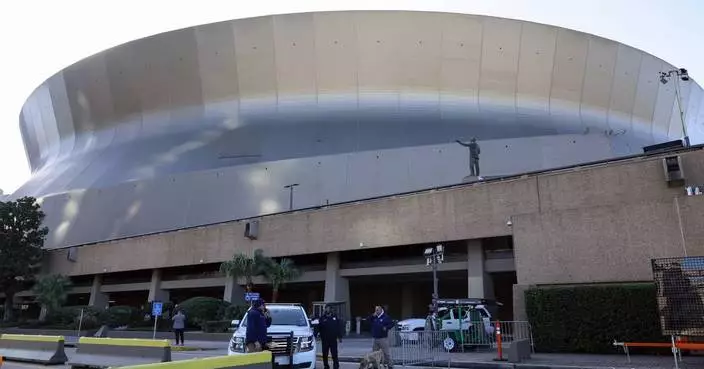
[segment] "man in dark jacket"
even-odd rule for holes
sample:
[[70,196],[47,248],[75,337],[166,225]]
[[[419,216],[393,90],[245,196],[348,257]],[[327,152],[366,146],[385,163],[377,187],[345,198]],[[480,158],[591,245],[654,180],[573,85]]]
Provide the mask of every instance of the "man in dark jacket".
[[253,302],[252,307],[247,314],[247,325],[245,341],[246,348],[246,352],[259,352],[264,350],[268,341],[267,336],[267,330],[271,323],[271,318],[269,315],[263,300],[259,299]]
[[469,143],[465,143],[457,139],[456,142],[465,147],[469,148],[469,162],[470,176],[480,177],[479,156],[481,152],[479,144],[476,142],[476,138],[472,137]]
[[383,354],[385,363],[389,369],[392,369],[393,363],[390,353],[388,338],[388,331],[392,329],[394,325],[394,323],[390,316],[387,314],[381,306],[376,306],[374,314],[369,319],[371,323],[373,342],[373,346],[372,350],[375,351],[381,350]]
[[339,369],[340,367],[338,357],[338,342],[342,342],[342,332],[341,321],[333,312],[330,306],[325,306],[325,311],[322,317],[320,317],[318,327],[319,332],[322,343],[322,358],[324,366],[324,369],[329,369],[328,358],[328,353],[332,355],[333,367],[335,369]]

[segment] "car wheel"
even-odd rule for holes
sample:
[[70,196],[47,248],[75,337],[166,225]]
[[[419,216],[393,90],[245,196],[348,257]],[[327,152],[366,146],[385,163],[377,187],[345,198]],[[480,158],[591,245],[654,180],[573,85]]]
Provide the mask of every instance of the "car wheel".
[[443,341],[443,346],[446,351],[449,352],[453,351],[456,347],[456,342],[454,338],[448,335]]

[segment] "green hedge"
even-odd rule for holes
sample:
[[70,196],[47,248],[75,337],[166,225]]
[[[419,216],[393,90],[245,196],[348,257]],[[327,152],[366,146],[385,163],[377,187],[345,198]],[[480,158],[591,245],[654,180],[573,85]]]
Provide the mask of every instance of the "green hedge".
[[612,345],[613,341],[667,342],[668,338],[663,336],[660,329],[655,290],[655,286],[651,284],[633,284],[631,285],[589,286],[529,289],[525,294],[527,315],[531,324],[536,350],[542,352],[614,353],[618,350]]
[[218,321],[209,321],[202,323],[201,328],[202,332],[207,333],[227,333],[231,325],[231,320],[220,320]]
[[88,330],[98,328],[102,323],[101,316],[104,312],[91,307],[79,306],[74,307],[63,307],[51,313],[47,316],[47,320],[45,324],[51,326],[57,326],[65,327],[65,329],[77,329],[79,326],[79,322],[81,319],[81,310],[83,310],[82,322],[80,324],[81,329]]
[[223,315],[229,303],[219,299],[208,297],[195,297],[179,303],[179,309],[182,309],[186,315],[189,325],[200,327],[204,322],[216,320]]
[[249,307],[248,305],[230,305],[225,308],[223,315],[220,318],[223,320],[229,320],[230,322],[233,320],[242,320]]
[[100,323],[107,325],[112,328],[127,326],[136,322],[143,318],[138,309],[130,306],[114,306],[100,313]]

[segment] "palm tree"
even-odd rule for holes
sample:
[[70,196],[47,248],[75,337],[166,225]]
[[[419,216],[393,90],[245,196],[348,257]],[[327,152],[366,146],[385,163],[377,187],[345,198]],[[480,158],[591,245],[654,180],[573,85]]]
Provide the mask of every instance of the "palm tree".
[[57,310],[66,303],[68,292],[72,286],[72,284],[69,278],[61,275],[44,275],[37,280],[32,289],[33,292],[36,296],[35,300],[40,304],[42,308],[39,319],[40,321],[44,321],[47,315]]
[[264,264],[263,275],[266,280],[272,285],[272,302],[277,302],[279,290],[284,287],[286,283],[290,282],[300,277],[302,273],[301,270],[296,267],[292,259],[282,258],[277,262],[271,259],[270,259]]
[[267,258],[263,255],[263,251],[257,248],[252,256],[241,253],[235,254],[232,259],[224,262],[220,266],[220,271],[229,277],[236,278],[234,279],[244,278],[245,282],[246,292],[251,292],[253,285],[253,279],[255,276],[262,275],[266,264],[267,264]]

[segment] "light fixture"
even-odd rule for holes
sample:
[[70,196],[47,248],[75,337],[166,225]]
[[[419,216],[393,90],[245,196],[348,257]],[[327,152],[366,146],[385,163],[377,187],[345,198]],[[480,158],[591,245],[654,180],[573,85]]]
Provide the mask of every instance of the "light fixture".
[[[675,80],[674,88],[675,96],[680,117],[680,122],[682,127],[683,139],[685,147],[690,147],[690,142],[689,137],[687,133],[687,129],[684,116],[685,112],[682,106],[681,98],[679,90],[679,84],[677,80]],[[678,68],[663,72],[659,72],[660,80],[661,84],[667,84],[672,76],[679,77],[683,81],[688,81],[690,80],[687,69],[683,68]]]
[[689,81],[690,78],[689,77],[687,69],[683,68],[680,68],[678,74],[680,77],[682,81]]

